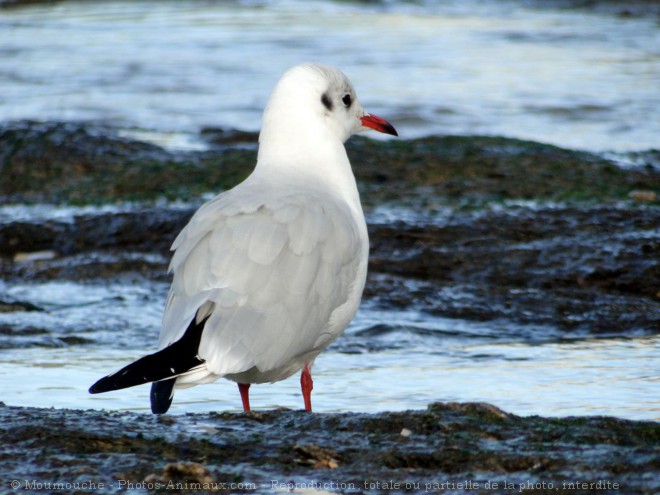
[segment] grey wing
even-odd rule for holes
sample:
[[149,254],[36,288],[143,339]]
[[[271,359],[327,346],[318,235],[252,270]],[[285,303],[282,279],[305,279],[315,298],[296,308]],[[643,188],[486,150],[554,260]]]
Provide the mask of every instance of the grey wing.
[[163,321],[161,348],[178,339],[192,318],[208,318],[202,337],[199,354],[211,372],[217,374],[238,373],[256,367],[261,371],[276,369],[295,357],[326,345],[342,331],[356,310],[366,274],[366,242],[361,227],[348,207],[311,196],[297,196],[267,204],[254,205],[250,211],[224,213],[217,205],[206,212],[200,210],[191,229],[178,239],[171,267],[175,274]]

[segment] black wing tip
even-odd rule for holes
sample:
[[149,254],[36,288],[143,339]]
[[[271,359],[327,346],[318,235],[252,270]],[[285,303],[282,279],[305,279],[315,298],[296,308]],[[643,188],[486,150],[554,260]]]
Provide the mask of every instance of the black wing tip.
[[[202,333],[207,317],[201,322],[197,323],[195,319],[192,320],[183,336],[173,344],[152,354],[143,357],[112,374],[105,376],[92,385],[89,389],[89,394],[96,394],[123,389],[151,382],[169,384],[157,386],[158,396],[158,402],[164,404],[171,393],[176,376],[185,373],[205,362],[197,356]],[[160,406],[158,410],[165,408],[164,413],[172,402],[170,397],[167,406]]]
[[134,363],[133,363],[116,372],[106,376],[100,379],[95,383],[88,390],[90,394],[96,394],[109,392],[126,388],[141,384],[142,382],[131,379],[133,376],[129,372]]
[[87,391],[91,394],[96,394],[103,393],[111,391],[116,390],[116,388],[112,386],[111,380],[109,380],[110,376],[105,376],[107,377],[102,378],[92,385]]
[[91,386],[88,390],[89,394],[97,394],[109,392],[126,388],[128,388],[138,384],[117,384],[114,380],[108,379],[111,377],[104,377]]

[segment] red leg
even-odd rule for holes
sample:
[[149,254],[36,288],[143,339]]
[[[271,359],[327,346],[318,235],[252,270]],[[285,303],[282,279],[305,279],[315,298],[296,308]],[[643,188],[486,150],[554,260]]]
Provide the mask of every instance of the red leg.
[[250,384],[239,383],[238,386],[242,401],[244,412],[250,412],[249,393]]
[[311,393],[313,389],[313,382],[308,362],[303,368],[301,376],[301,388],[303,396],[304,401],[305,409],[310,412],[312,411],[311,400]]

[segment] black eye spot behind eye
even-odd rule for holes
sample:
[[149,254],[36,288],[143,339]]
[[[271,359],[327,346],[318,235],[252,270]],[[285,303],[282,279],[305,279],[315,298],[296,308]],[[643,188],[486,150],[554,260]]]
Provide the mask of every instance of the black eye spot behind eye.
[[342,101],[346,107],[350,107],[350,106],[352,103],[352,99],[350,94],[346,94],[342,97]]
[[324,93],[321,98],[321,101],[328,111],[332,111],[333,105],[331,100],[328,94]]

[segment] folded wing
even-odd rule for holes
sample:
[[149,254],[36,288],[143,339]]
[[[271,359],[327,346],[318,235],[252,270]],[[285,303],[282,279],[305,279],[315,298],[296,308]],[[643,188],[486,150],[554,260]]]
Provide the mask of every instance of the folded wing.
[[344,304],[356,285],[366,269],[366,249],[360,228],[348,206],[319,194],[292,194],[272,201],[260,199],[258,194],[253,194],[254,201],[243,202],[244,207],[239,211],[221,196],[200,209],[175,241],[171,267],[174,277],[164,316],[160,342],[161,349],[179,339],[194,317],[199,322],[207,318],[199,349],[199,357],[205,361],[209,372],[219,375],[242,372],[255,367],[261,371],[276,369],[295,357],[325,346],[337,336],[329,324],[334,311]]

